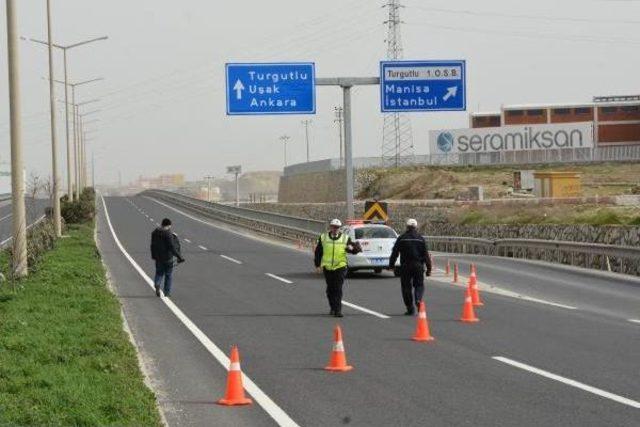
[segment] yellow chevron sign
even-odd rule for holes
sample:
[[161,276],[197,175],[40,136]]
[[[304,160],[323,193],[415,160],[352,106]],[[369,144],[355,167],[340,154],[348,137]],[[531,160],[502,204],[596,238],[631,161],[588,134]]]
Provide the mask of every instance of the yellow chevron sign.
[[365,204],[365,212],[363,216],[363,220],[373,220],[388,221],[387,203],[383,202],[373,201],[366,201]]

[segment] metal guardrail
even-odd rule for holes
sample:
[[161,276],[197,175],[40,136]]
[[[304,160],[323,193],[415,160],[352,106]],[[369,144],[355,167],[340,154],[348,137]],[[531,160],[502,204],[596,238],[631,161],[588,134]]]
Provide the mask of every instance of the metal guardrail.
[[12,194],[10,193],[3,193],[5,194],[0,194],[0,202],[10,200],[12,196]]
[[250,229],[263,233],[299,242],[312,244],[320,233],[325,230],[326,224],[321,221],[278,214],[225,205],[203,201],[179,194],[160,190],[147,190],[141,194],[182,207],[199,214],[216,220]]
[[[624,246],[564,241],[526,239],[491,239],[445,236],[426,236],[431,250],[453,253],[463,253],[529,259],[610,271],[640,276],[640,248]],[[148,190],[142,194],[177,205],[210,218],[290,240],[312,244],[326,227],[325,222],[273,213],[206,202],[175,193],[158,190]]]
[[447,252],[477,254],[539,260],[556,263],[617,272],[634,275],[640,275],[640,248],[625,246],[578,242],[529,239],[486,239],[443,236],[428,236],[431,249]]

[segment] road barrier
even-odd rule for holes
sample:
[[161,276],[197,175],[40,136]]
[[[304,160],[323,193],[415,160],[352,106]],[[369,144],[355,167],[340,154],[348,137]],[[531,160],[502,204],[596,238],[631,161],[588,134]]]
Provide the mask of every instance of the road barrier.
[[[444,236],[426,236],[431,250],[452,253],[474,254],[538,260],[587,268],[605,270],[640,276],[640,248],[625,246],[578,242],[528,239],[490,239]],[[141,194],[176,205],[210,218],[282,238],[311,245],[315,243],[319,234],[326,230],[326,223],[321,221],[207,202],[172,192],[157,190],[148,190]]]

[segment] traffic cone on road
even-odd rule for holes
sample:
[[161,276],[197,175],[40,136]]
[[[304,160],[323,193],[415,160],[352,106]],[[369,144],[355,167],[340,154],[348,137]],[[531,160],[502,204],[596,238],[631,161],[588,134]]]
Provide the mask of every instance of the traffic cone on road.
[[474,269],[472,269],[469,278],[469,284],[472,285],[477,285],[477,277]]
[[454,263],[454,270],[453,279],[453,283],[458,283],[459,269],[458,264],[456,263]]
[[419,310],[416,328],[416,332],[412,338],[412,340],[421,342],[432,341],[435,339],[430,333],[426,312],[426,307],[424,301],[420,301]]
[[469,279],[468,287],[470,291],[472,299],[472,302],[473,306],[482,306],[484,305],[482,301],[481,300],[478,285],[475,274],[475,272],[473,272]]
[[242,382],[242,376],[239,353],[237,346],[233,346],[231,351],[226,390],[225,397],[217,401],[218,404],[227,406],[246,405],[251,404],[253,400],[246,398]]
[[347,365],[346,358],[342,336],[342,332],[340,326],[336,325],[334,332],[334,342],[329,364],[325,369],[326,370],[334,372],[344,372],[349,371],[353,369],[353,366]]
[[450,275],[451,271],[450,262],[448,259],[446,265],[445,273],[447,276]]
[[460,321],[467,323],[479,322],[479,320],[476,315],[473,306],[471,292],[470,288],[467,288],[465,294],[465,300],[463,305],[463,309],[462,316]]

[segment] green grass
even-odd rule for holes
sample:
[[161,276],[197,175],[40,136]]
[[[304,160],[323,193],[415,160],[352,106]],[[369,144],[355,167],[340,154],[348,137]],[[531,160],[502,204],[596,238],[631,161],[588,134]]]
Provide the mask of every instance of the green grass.
[[123,330],[119,302],[106,286],[105,272],[93,240],[93,228],[89,225],[71,226],[68,237],[60,240],[55,250],[46,254],[34,273],[19,283],[16,291],[5,281],[0,289],[0,425],[105,425],[134,426],[161,425],[153,394],[145,385],[138,365],[134,348]]

